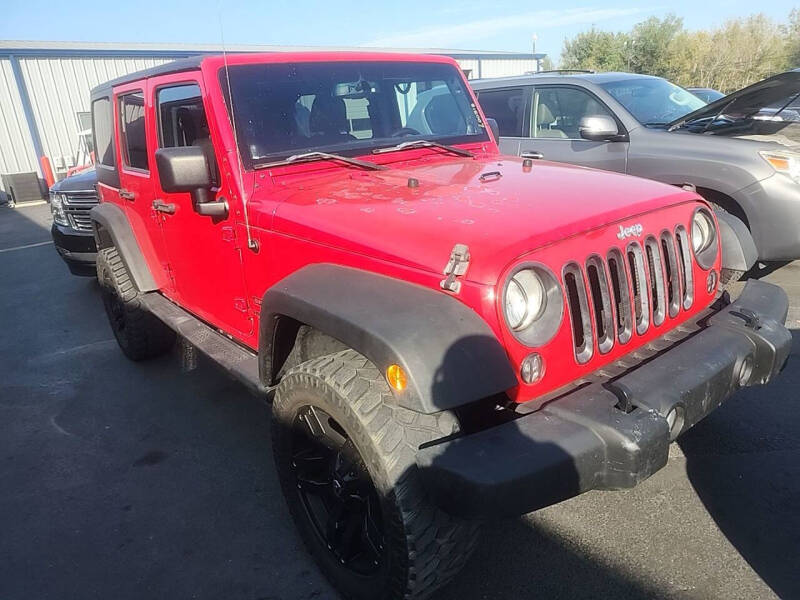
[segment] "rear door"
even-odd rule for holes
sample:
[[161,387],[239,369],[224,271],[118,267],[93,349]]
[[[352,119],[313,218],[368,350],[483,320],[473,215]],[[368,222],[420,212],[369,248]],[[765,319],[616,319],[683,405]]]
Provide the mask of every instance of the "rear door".
[[[238,208],[237,199],[227,198],[230,213],[222,218],[198,214],[191,193],[168,193],[163,190],[156,175],[154,182],[156,198],[153,207],[159,213],[176,292],[173,299],[186,309],[235,336],[244,337],[253,333],[253,323],[249,314],[243,274],[240,246],[234,225],[234,216]],[[215,183],[209,194],[208,201],[224,201],[222,189],[228,189],[224,178],[231,175],[217,168],[222,157],[214,149],[222,147],[211,140],[218,137],[212,120],[207,118],[204,88],[199,74],[179,73],[150,79],[148,95],[152,99],[154,110],[153,146],[150,160],[155,165],[155,148],[196,146],[204,149]]]
[[520,86],[506,88],[477,91],[478,98],[485,115],[497,121],[501,138],[499,142],[500,151],[504,154],[517,155],[520,149],[520,144],[528,135],[526,116],[529,112],[530,87]]
[[578,86],[559,85],[535,86],[527,118],[529,134],[520,144],[520,154],[553,161],[569,163],[624,173],[626,169],[629,143],[625,141],[592,141],[583,139],[578,131],[582,117],[598,115],[607,115],[615,119],[622,131],[622,125],[609,109],[594,94]]
[[151,120],[145,100],[145,80],[116,87],[114,91],[114,110],[116,129],[119,187],[116,191],[120,205],[124,207],[129,222],[156,282],[162,289],[170,290],[172,283],[168,275],[168,261],[159,221],[151,208],[154,194],[152,176],[154,164],[150,159],[147,131]]

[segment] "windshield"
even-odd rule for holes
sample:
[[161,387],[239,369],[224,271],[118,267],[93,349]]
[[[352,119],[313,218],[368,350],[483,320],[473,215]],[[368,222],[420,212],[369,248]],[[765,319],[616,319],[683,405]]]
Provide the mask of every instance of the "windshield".
[[706,105],[704,101],[682,88],[660,78],[636,78],[625,80],[604,83],[600,85],[626,108],[640,123],[654,126],[667,124]]
[[[264,159],[276,159],[310,151],[323,151],[349,155],[367,153],[375,149],[413,140],[432,140],[449,144],[488,141],[486,129],[458,70],[451,64],[392,62],[279,63],[230,66],[229,73],[234,115],[241,154],[247,168]],[[221,70],[220,75],[223,91],[230,106],[225,71]]]

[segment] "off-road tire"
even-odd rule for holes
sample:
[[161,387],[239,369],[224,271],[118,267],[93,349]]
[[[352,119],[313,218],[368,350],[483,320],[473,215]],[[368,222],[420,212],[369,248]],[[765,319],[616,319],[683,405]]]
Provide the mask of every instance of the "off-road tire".
[[[428,499],[422,487],[415,462],[415,454],[421,444],[452,434],[459,427],[456,418],[449,412],[427,415],[396,406],[386,381],[376,367],[363,356],[351,349],[306,361],[288,371],[277,388],[273,404],[273,449],[279,478],[292,516],[304,541],[323,572],[345,598],[356,600],[415,600],[427,598],[459,572],[478,543],[479,522],[458,519],[436,508]],[[291,470],[291,427],[299,410],[309,406],[316,406],[335,419],[356,447],[381,500],[384,526],[385,561],[373,577],[357,576],[340,565],[321,541],[297,498],[296,483]]]
[[140,361],[159,356],[169,351],[175,343],[176,333],[141,306],[140,294],[130,277],[115,247],[99,250],[97,257],[97,275],[105,308],[113,333],[123,353],[131,360]]

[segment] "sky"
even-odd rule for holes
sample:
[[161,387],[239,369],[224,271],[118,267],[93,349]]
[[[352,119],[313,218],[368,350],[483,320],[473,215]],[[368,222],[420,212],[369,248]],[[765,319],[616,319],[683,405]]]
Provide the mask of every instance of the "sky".
[[671,12],[683,18],[688,29],[706,28],[760,11],[783,23],[794,6],[800,7],[798,0],[774,0],[766,5],[736,0],[722,2],[675,0],[638,3],[631,1],[617,3],[565,0],[550,4],[504,0],[432,0],[372,1],[330,0],[323,2],[312,0],[199,0],[172,2],[165,0],[136,0],[112,3],[48,2],[41,0],[6,0],[0,19],[0,40],[26,40],[221,44],[263,44],[287,45],[413,47],[530,52],[536,35],[536,50],[558,58],[564,40],[592,27],[616,31],[629,30],[634,24],[651,16],[663,16]]

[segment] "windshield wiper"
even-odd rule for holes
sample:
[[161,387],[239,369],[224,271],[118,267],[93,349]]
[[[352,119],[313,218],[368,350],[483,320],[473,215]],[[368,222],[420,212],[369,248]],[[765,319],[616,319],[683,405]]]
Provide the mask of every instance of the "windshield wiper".
[[252,167],[256,170],[279,166],[283,166],[297,163],[327,160],[334,160],[346,163],[351,165],[370,170],[385,170],[387,167],[366,161],[331,153],[316,151],[304,153],[290,156],[284,159],[270,162],[258,163]]
[[412,148],[418,148],[433,147],[442,149],[461,156],[473,158],[474,154],[471,152],[457,147],[443,144],[428,140],[412,140],[388,147],[375,149],[371,153],[377,154],[394,152]]

